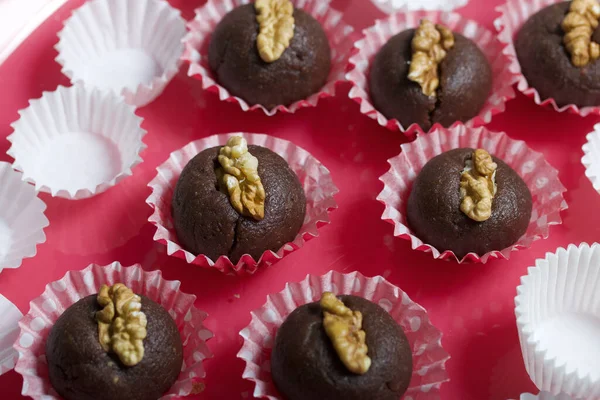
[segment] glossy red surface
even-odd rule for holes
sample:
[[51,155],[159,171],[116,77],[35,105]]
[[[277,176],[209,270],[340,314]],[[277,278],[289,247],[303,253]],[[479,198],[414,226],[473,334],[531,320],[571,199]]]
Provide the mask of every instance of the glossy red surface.
[[[45,284],[60,278],[70,269],[82,269],[92,262],[104,264],[117,260],[127,265],[140,262],[146,270],[161,268],[165,278],[182,280],[182,291],[198,295],[197,306],[210,314],[205,324],[216,334],[209,344],[216,357],[207,361],[207,390],[196,398],[217,399],[252,398],[253,385],[241,378],[244,363],[235,357],[242,341],[237,333],[250,322],[250,311],[262,305],[268,293],[279,292],[287,281],[300,281],[308,273],[322,274],[332,269],[345,272],[357,270],[368,276],[383,275],[427,309],[434,324],[444,332],[444,347],[452,356],[447,366],[451,381],[442,386],[442,399],[471,400],[516,398],[521,392],[536,391],[524,370],[514,318],[514,298],[519,279],[539,256],[571,243],[592,242],[600,236],[600,202],[580,163],[585,135],[600,118],[561,114],[539,107],[521,95],[508,103],[506,113],[496,116],[488,128],[505,131],[512,137],[524,140],[560,171],[560,178],[568,190],[565,196],[570,208],[563,213],[563,225],[551,228],[549,239],[535,242],[531,248],[512,254],[510,261],[494,260],[486,264],[459,265],[453,262],[436,261],[428,254],[411,250],[408,242],[392,237],[393,227],[380,219],[384,207],[374,199],[384,185],[377,179],[388,169],[387,159],[397,154],[404,137],[379,126],[376,122],[359,113],[358,105],[347,99],[348,84],[341,84],[337,98],[321,101],[316,109],[304,109],[293,115],[264,116],[261,112],[243,113],[237,105],[218,101],[216,94],[203,92],[196,81],[187,78],[185,67],[159,99],[139,112],[149,133],[144,139],[149,148],[142,153],[144,162],[135,168],[134,175],[105,193],[87,200],[71,201],[40,195],[48,206],[47,242],[40,246],[37,257],[25,260],[19,269],[3,271],[0,277],[0,291],[26,314],[29,300],[42,293]],[[146,221],[152,210],[144,203],[150,191],[146,186],[169,153],[198,138],[233,131],[262,132],[293,141],[320,159],[330,170],[341,193],[336,197],[340,208],[332,213],[332,224],[321,229],[321,235],[274,266],[244,279],[201,269],[166,255],[164,246],[152,242],[155,228]],[[40,27],[0,68],[0,135],[4,138],[12,131],[9,124],[18,118],[17,110],[27,106],[27,101],[68,82],[54,61],[56,37],[64,19],[84,0],[72,0]],[[333,6],[345,12],[346,20],[360,30],[384,15],[366,0],[334,0]],[[498,0],[473,0],[458,12],[491,28]],[[21,377],[13,371],[0,377],[3,399],[20,399]],[[171,0],[172,5],[184,9],[184,16],[191,18],[195,3],[190,0]],[[10,143],[0,140],[0,160],[12,161],[5,153]]]

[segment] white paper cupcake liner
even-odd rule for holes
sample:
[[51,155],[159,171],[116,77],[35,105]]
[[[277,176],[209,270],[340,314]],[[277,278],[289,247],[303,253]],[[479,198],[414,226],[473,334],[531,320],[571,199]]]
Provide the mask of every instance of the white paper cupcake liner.
[[468,0],[421,0],[417,1],[411,0],[371,0],[382,12],[389,14],[398,11],[408,11],[427,10],[431,11],[435,10],[446,11],[450,11],[465,6],[468,2]]
[[18,352],[12,347],[19,333],[18,321],[22,318],[22,314],[14,304],[0,294],[0,314],[2,317],[0,320],[0,375],[1,375],[13,369],[18,357]]
[[537,395],[526,393],[521,395],[519,399],[520,400],[578,400],[564,394],[556,395],[556,396],[551,394],[547,392],[541,392]]
[[5,268],[18,268],[21,264],[23,259],[35,256],[37,245],[47,241],[43,230],[50,224],[44,213],[46,207],[45,203],[37,197],[35,188],[22,180],[22,174],[14,170],[9,163],[0,162],[0,202],[0,272]]
[[[566,190],[558,178],[558,171],[546,162],[542,154],[531,150],[524,142],[511,139],[504,133],[491,132],[484,128],[468,128],[463,125],[449,129],[440,128],[427,135],[421,135],[413,142],[401,145],[401,153],[388,161],[392,168],[379,179],[384,183],[384,189],[376,198],[386,206],[382,218],[394,225],[394,235],[410,241],[413,249],[431,253],[435,259],[454,259],[460,263],[469,261],[485,263],[491,258],[501,258],[508,259],[511,251],[529,247],[533,241],[549,236],[549,226],[563,223],[559,213],[568,207],[562,195]],[[452,251],[441,251],[426,243],[414,235],[407,222],[407,202],[415,179],[425,164],[434,157],[449,150],[464,147],[485,149],[491,154],[501,159],[517,172],[527,185],[532,195],[533,207],[530,222],[526,233],[513,245],[505,249],[482,254],[468,253],[460,261]]]
[[318,301],[324,291],[330,291],[337,295],[348,294],[359,296],[369,300],[383,307],[403,329],[413,350],[413,372],[410,385],[403,399],[424,400],[437,400],[441,397],[439,391],[442,384],[449,380],[445,365],[450,356],[443,348],[441,342],[442,334],[430,321],[425,309],[411,300],[406,293],[380,276],[368,278],[357,272],[345,274],[332,271],[322,276],[308,275],[301,283],[288,283],[283,291],[268,296],[265,305],[251,313],[252,317],[251,324],[239,333],[245,341],[237,356],[247,363],[242,377],[255,383],[254,397],[275,400],[282,399],[272,381],[270,370],[270,360],[272,348],[277,330],[290,313],[303,304]]
[[43,294],[32,301],[30,310],[19,323],[20,333],[13,346],[19,353],[19,357],[15,370],[24,377],[22,395],[38,400],[56,400],[61,399],[50,384],[45,356],[45,341],[54,323],[65,310],[83,297],[97,293],[103,284],[123,283],[136,293],[144,295],[164,307],[174,319],[179,329],[183,345],[184,359],[181,372],[176,382],[161,400],[190,395],[200,384],[197,380],[206,377],[202,361],[213,356],[205,342],[214,335],[202,324],[208,315],[194,307],[196,296],[183,293],[179,290],[180,282],[164,280],[160,271],[146,272],[137,264],[130,267],[123,267],[118,261],[106,266],[92,265],[80,271],[70,271],[61,279],[47,285]]
[[163,0],[92,0],[77,9],[65,23],[64,29],[59,33],[59,41],[56,48],[59,54],[56,60],[62,67],[63,74],[70,78],[72,83],[79,83],[113,91],[123,96],[127,103],[139,107],[146,105],[159,96],[173,77],[177,74],[183,52],[182,40],[186,32],[185,23],[178,10],[170,6],[168,2]]
[[142,118],[135,115],[135,108],[125,103],[123,99],[111,92],[77,85],[68,88],[61,86],[54,92],[44,92],[41,98],[30,101],[28,108],[19,111],[20,119],[11,125],[15,132],[7,138],[12,144],[7,153],[15,159],[12,167],[23,172],[24,180],[35,184],[36,189],[60,197],[71,199],[80,199],[90,197],[106,190],[128,176],[132,175],[132,168],[142,161],[140,154],[145,147],[142,139],[146,132],[141,126]]
[[509,0],[505,3],[495,9],[502,15],[494,21],[494,25],[498,33],[498,40],[502,43],[504,47],[502,52],[506,55],[509,63],[509,69],[515,76],[515,80],[518,90],[533,100],[537,104],[543,106],[552,107],[555,111],[562,112],[567,111],[581,116],[594,115],[600,115],[600,107],[581,107],[571,104],[559,107],[553,98],[542,99],[536,89],[529,86],[525,77],[522,73],[514,44],[515,37],[523,24],[534,14],[538,11],[550,5],[565,1],[563,0]]
[[322,26],[329,40],[331,49],[331,70],[325,86],[318,92],[303,100],[298,101],[290,105],[280,105],[270,110],[260,105],[250,105],[244,100],[231,94],[222,86],[217,81],[209,66],[208,56],[209,40],[215,28],[226,14],[241,5],[248,4],[251,0],[208,0],[205,5],[197,9],[195,19],[188,23],[189,32],[184,40],[185,46],[185,52],[183,59],[190,63],[188,75],[200,79],[203,89],[217,93],[220,100],[237,103],[244,111],[260,109],[267,115],[271,116],[278,112],[293,113],[302,108],[316,106],[320,99],[334,96],[336,83],[342,81],[353,41],[353,28],[343,22],[341,13],[330,7],[330,0],[292,0],[296,8],[301,9],[313,16]]
[[570,244],[567,249],[560,248],[554,253],[547,253],[545,258],[536,260],[535,267],[530,267],[526,276],[522,277],[515,301],[516,306],[515,311],[522,352],[528,374],[539,389],[554,394],[562,393],[576,398],[587,399],[600,399],[600,343],[597,338],[600,333],[600,245],[595,243],[591,246],[583,242],[579,247]]
[[[338,191],[332,180],[330,173],[319,161],[306,151],[290,142],[263,134],[241,133],[229,133],[213,136],[192,142],[171,154],[168,160],[157,168],[159,174],[148,184],[152,191],[146,202],[155,210],[148,220],[158,228],[153,240],[167,245],[167,253],[183,259],[189,263],[203,267],[214,268],[224,273],[245,274],[253,274],[259,267],[270,266],[289,253],[302,247],[306,241],[318,236],[318,228],[330,222],[328,213],[338,207],[333,197]],[[213,260],[204,255],[194,255],[180,246],[172,221],[171,203],[175,186],[183,169],[192,158],[205,149],[224,145],[231,136],[243,136],[250,145],[257,145],[267,148],[280,155],[297,175],[306,194],[306,214],[304,223],[294,241],[286,244],[276,252],[266,250],[258,261],[247,253],[234,265],[226,255]]]
[[585,168],[585,175],[588,177],[596,191],[600,192],[600,124],[596,124],[593,131],[586,136],[586,142],[582,148],[584,155],[581,160],[581,161]]
[[[360,112],[377,121],[380,125],[392,130],[399,130],[411,137],[416,133],[424,131],[419,125],[402,126],[397,119],[389,120],[373,106],[369,95],[368,78],[371,64],[379,50],[395,35],[405,30],[417,27],[421,19],[428,19],[435,23],[441,23],[453,31],[461,34],[475,42],[486,56],[492,69],[493,79],[493,85],[489,97],[477,116],[465,123],[469,127],[482,125],[490,122],[493,116],[505,110],[505,102],[515,97],[515,93],[512,87],[515,79],[514,74],[509,70],[506,58],[502,53],[502,46],[493,33],[482,27],[475,22],[467,19],[458,14],[435,11],[415,11],[403,13],[396,13],[383,20],[377,21],[375,25],[363,31],[363,38],[354,44],[353,53],[349,61],[348,72],[345,77],[353,85],[349,93],[350,98],[360,104]],[[429,131],[439,128],[441,124],[434,124]],[[463,125],[458,121],[451,126]]]

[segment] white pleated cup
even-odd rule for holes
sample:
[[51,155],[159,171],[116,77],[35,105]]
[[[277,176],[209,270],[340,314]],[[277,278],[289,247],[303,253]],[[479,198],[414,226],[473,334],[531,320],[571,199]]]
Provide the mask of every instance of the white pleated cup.
[[[9,163],[0,162],[0,204],[0,272],[5,268],[18,268],[21,264],[23,259],[35,256],[37,245],[45,242],[46,238],[43,230],[50,224],[44,213],[46,207],[45,203],[37,197],[35,188],[22,180],[22,174],[14,170]],[[4,316],[2,311],[0,315]],[[0,364],[0,373],[2,366]]]
[[445,11],[450,11],[465,6],[468,2],[468,0],[422,0],[418,1],[410,0],[371,0],[375,6],[376,6],[383,12],[389,14],[399,11],[410,11],[425,10],[432,11],[436,10]]
[[19,334],[19,328],[18,323],[23,315],[15,305],[3,296],[0,293],[0,314],[2,317],[0,320],[0,375],[1,375],[13,369],[18,358],[18,353],[13,349],[13,344]]
[[56,60],[62,67],[62,72],[71,79],[72,83],[79,83],[113,91],[123,96],[127,103],[139,107],[146,105],[160,95],[179,69],[184,48],[182,40],[186,32],[185,22],[178,9],[172,8],[166,0],[92,0],[77,9],[65,23],[64,29],[59,33],[59,41],[56,48],[59,54]]
[[556,396],[551,394],[552,393],[544,392],[540,392],[540,393],[536,395],[527,393],[523,394],[519,397],[519,400],[576,400],[569,396],[563,394],[557,395]]
[[35,184],[36,189],[60,197],[71,199],[80,199],[93,196],[106,190],[128,176],[132,175],[132,168],[142,161],[140,153],[146,147],[142,141],[146,131],[141,128],[142,118],[135,115],[135,108],[125,103],[124,99],[111,92],[77,85],[68,88],[60,86],[55,92],[44,92],[41,98],[30,101],[29,107],[19,112],[20,119],[12,124],[14,131],[8,138],[12,145],[7,153],[15,159],[12,167],[23,172],[23,180]]
[[585,174],[590,180],[595,190],[600,192],[600,124],[596,124],[593,131],[586,136],[586,142],[582,148],[584,155],[581,160],[581,161],[585,168]]
[[595,243],[591,246],[583,242],[579,247],[570,244],[567,249],[560,248],[554,253],[547,253],[545,258],[536,260],[536,266],[528,268],[528,274],[521,279],[521,285],[517,288],[516,307],[515,311],[521,347],[527,372],[536,386],[541,390],[556,395],[560,393],[580,399],[600,399],[600,313],[600,245]]

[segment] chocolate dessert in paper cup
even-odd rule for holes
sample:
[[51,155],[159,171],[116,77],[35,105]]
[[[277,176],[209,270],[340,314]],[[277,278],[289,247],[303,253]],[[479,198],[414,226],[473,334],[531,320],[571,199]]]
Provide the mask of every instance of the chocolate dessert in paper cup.
[[0,193],[0,272],[6,268],[18,268],[24,258],[35,257],[37,250],[37,245],[46,242],[44,230],[50,223],[44,214],[46,207],[45,203],[38,197],[35,188],[22,180],[22,174],[14,170],[9,163],[0,162],[0,185],[2,189]]
[[578,246],[572,244],[566,248],[558,248],[555,253],[547,253],[544,259],[536,260],[535,266],[528,269],[527,275],[521,278],[521,284],[517,289],[515,313],[523,357],[528,374],[539,389],[554,394],[560,393],[579,399],[597,399],[600,395],[600,370],[598,366],[598,357],[600,350],[597,339],[599,328],[598,294],[600,285],[600,245],[583,243]]
[[342,21],[342,13],[331,7],[329,0],[260,0],[253,3],[248,0],[210,0],[196,11],[196,18],[188,23],[189,32],[185,39],[185,52],[183,59],[189,62],[188,75],[199,79],[203,89],[217,93],[220,100],[237,103],[244,111],[260,109],[270,117],[278,112],[293,113],[302,108],[316,106],[319,99],[334,96],[336,83],[342,81],[353,41],[353,28]]
[[[493,115],[505,111],[505,102],[516,96],[513,89],[514,75],[508,68],[506,57],[501,52],[502,46],[493,33],[458,14],[438,11],[406,11],[393,14],[363,31],[363,37],[355,43],[345,78],[353,84],[348,96],[360,105],[360,111],[389,129],[401,131],[412,137],[418,132],[427,132],[442,126],[454,126],[462,122],[471,127],[489,123]],[[420,39],[426,39],[429,47],[420,47]]]
[[20,354],[15,370],[24,378],[22,394],[37,399],[76,398],[83,395],[88,398],[175,398],[188,395],[201,389],[204,376],[203,359],[213,357],[206,343],[213,335],[202,323],[208,315],[194,307],[196,296],[183,293],[179,290],[180,282],[164,280],[160,271],[146,272],[138,265],[127,267],[115,262],[107,266],[91,265],[80,271],[70,271],[61,279],[47,285],[43,294],[32,301],[30,310],[19,323],[20,332],[13,346]]
[[112,91],[124,97],[127,103],[139,107],[146,105],[160,95],[171,80],[178,72],[183,52],[182,40],[186,33],[185,22],[178,10],[170,6],[168,2],[163,0],[92,0],[79,7],[65,23],[63,30],[58,35],[60,39],[56,47],[59,54],[56,60],[62,67],[63,74],[70,78],[72,83],[82,83],[86,85]]
[[586,142],[582,148],[584,155],[581,160],[581,161],[585,168],[585,175],[588,177],[596,191],[600,191],[600,124],[596,124],[593,131],[586,136]]
[[[344,397],[351,399],[365,398],[398,399],[439,399],[440,385],[449,380],[445,365],[450,356],[441,345],[442,334],[430,321],[425,309],[411,300],[406,293],[379,276],[368,278],[357,272],[345,274],[332,271],[322,276],[308,275],[302,282],[286,284],[285,290],[268,296],[265,305],[252,312],[251,324],[239,332],[245,342],[237,356],[247,363],[242,377],[255,383],[254,398],[282,399],[298,385],[303,385],[303,390],[296,391],[295,399]],[[340,331],[333,330],[336,321],[345,324],[351,324],[345,328],[351,337],[346,337],[354,344],[349,348],[356,349],[353,356],[344,352],[337,341]],[[285,372],[290,368],[296,368],[293,374]]]
[[153,239],[167,245],[167,253],[183,259],[192,264],[234,274],[252,274],[260,267],[272,265],[287,254],[302,247],[306,241],[318,236],[318,227],[329,223],[328,213],[338,207],[333,197],[338,191],[327,168],[305,150],[288,141],[262,134],[230,133],[212,136],[195,141],[176,151],[158,169],[158,175],[148,184],[153,191],[146,201],[155,210],[148,220],[158,228]]
[[13,347],[13,344],[18,335],[19,331],[18,322],[23,316],[17,307],[5,297],[0,294],[0,315],[2,315],[2,319],[0,322],[0,375],[1,375],[13,369],[18,358],[18,354]]
[[600,50],[600,46],[594,32],[600,17],[600,4],[595,0],[579,0],[566,2],[561,0],[509,0],[496,9],[502,15],[493,22],[498,32],[498,38],[504,45],[503,52],[508,58],[510,70],[516,75],[517,88],[538,105],[550,107],[559,112],[569,112],[583,116],[600,114],[600,101],[598,81],[600,77],[600,69],[596,65]]
[[15,159],[12,167],[23,172],[24,181],[35,184],[36,190],[49,193],[53,196],[76,200],[91,197],[105,191],[133,173],[132,169],[142,161],[140,153],[147,146],[141,141],[146,132],[141,126],[142,119],[135,114],[135,108],[112,92],[76,85],[71,87],[59,86],[55,92],[44,92],[39,99],[31,100],[27,108],[19,112],[20,118],[11,125],[14,131],[7,139],[12,143],[7,153]]
[[558,178],[558,171],[545,161],[543,155],[528,148],[525,142],[511,139],[504,133],[491,132],[484,128],[471,128],[460,126],[450,129],[439,128],[427,135],[421,135],[413,142],[401,145],[401,153],[388,161],[392,168],[379,179],[385,184],[377,199],[386,206],[382,218],[394,225],[394,235],[410,241],[413,249],[431,253],[435,259],[453,259],[461,263],[468,261],[485,263],[491,258],[509,258],[511,251],[529,247],[533,241],[548,237],[550,226],[562,223],[560,212],[568,207],[562,195],[566,190]]

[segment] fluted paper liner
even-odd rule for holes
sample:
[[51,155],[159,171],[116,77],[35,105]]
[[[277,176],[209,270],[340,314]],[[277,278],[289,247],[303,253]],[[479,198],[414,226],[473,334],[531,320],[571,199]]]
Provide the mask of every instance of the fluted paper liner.
[[585,175],[588,177],[596,191],[600,192],[600,124],[596,124],[593,131],[586,136],[586,142],[582,148],[584,155],[581,160],[585,168]]
[[[50,223],[44,214],[46,207],[45,203],[37,197],[35,188],[22,180],[22,174],[14,170],[9,163],[0,162],[0,209],[0,272],[5,268],[18,268],[21,264],[23,259],[35,256],[37,245],[46,242],[44,230]],[[2,362],[0,358],[0,374],[2,369]]]
[[404,398],[416,400],[436,400],[440,398],[440,385],[449,380],[446,370],[445,363],[450,357],[441,344],[442,333],[431,323],[425,309],[411,300],[406,293],[380,276],[368,278],[357,272],[347,274],[332,271],[322,276],[308,275],[302,282],[288,283],[283,291],[268,296],[267,301],[261,308],[252,312],[252,319],[249,326],[243,329],[240,334],[244,340],[243,346],[236,356],[247,363],[242,377],[255,383],[254,397],[275,400],[282,399],[272,381],[270,370],[270,360],[272,348],[277,330],[290,313],[303,304],[319,301],[323,292],[330,291],[337,295],[345,294],[359,296],[371,301],[384,308],[403,329],[413,350],[413,372],[411,382]]
[[295,7],[303,10],[314,17],[322,26],[329,40],[331,51],[331,69],[326,83],[320,91],[290,105],[281,105],[269,110],[261,105],[249,105],[245,100],[233,95],[216,81],[215,77],[210,68],[208,58],[208,51],[210,38],[215,28],[225,15],[238,6],[250,3],[250,0],[208,0],[206,4],[196,10],[196,18],[188,23],[189,32],[184,40],[185,46],[185,52],[183,59],[189,63],[188,75],[200,79],[203,89],[217,93],[220,100],[237,103],[244,111],[260,109],[267,115],[271,116],[278,112],[293,113],[302,108],[316,106],[320,99],[335,96],[335,84],[344,79],[344,74],[353,41],[353,28],[343,22],[341,13],[330,7],[330,0],[292,0]]
[[48,368],[45,357],[45,343],[52,326],[63,312],[80,299],[98,292],[102,284],[124,283],[136,293],[144,295],[164,307],[177,324],[183,345],[184,359],[181,372],[176,382],[160,400],[189,395],[198,384],[196,380],[206,377],[202,361],[213,356],[205,342],[213,335],[202,323],[208,315],[194,307],[196,296],[183,293],[179,290],[180,282],[164,280],[160,271],[145,272],[139,264],[124,268],[118,261],[106,266],[91,265],[80,271],[70,271],[61,279],[47,285],[43,294],[30,303],[31,308],[19,323],[20,333],[13,347],[19,352],[19,357],[15,370],[24,377],[22,395],[38,400],[61,399],[52,387],[48,377]]
[[0,314],[2,317],[0,320],[0,375],[13,369],[19,355],[13,347],[13,344],[19,332],[18,321],[22,318],[22,314],[14,304],[0,294]]
[[[302,247],[306,241],[318,236],[318,228],[330,222],[328,212],[338,207],[333,197],[338,191],[332,180],[330,173],[320,162],[305,150],[288,141],[265,135],[239,132],[217,135],[195,141],[172,153],[167,161],[157,168],[158,174],[149,184],[152,190],[151,196],[145,201],[155,210],[148,220],[158,228],[153,240],[167,245],[167,253],[186,260],[189,263],[204,267],[215,268],[224,273],[252,274],[260,267],[271,265],[278,261],[287,254]],[[248,254],[242,256],[235,266],[227,256],[222,256],[213,261],[204,255],[195,255],[182,248],[179,244],[172,220],[171,202],[175,186],[183,169],[192,158],[205,149],[224,145],[231,136],[243,136],[250,145],[258,145],[269,149],[281,156],[298,177],[306,195],[306,214],[304,223],[293,242],[288,243],[275,252],[269,250],[263,253],[259,260],[255,260]]]
[[529,85],[525,77],[522,73],[516,52],[514,40],[518,32],[524,23],[533,15],[540,10],[550,5],[565,1],[563,0],[509,0],[504,4],[497,7],[496,11],[502,14],[494,22],[495,27],[498,32],[498,38],[504,47],[503,52],[508,59],[510,71],[515,75],[515,80],[518,90],[533,100],[537,104],[543,106],[552,107],[555,111],[562,112],[566,111],[583,116],[592,115],[600,115],[600,107],[578,107],[577,105],[571,104],[559,107],[553,98],[542,99],[537,90]]
[[382,12],[389,14],[398,11],[402,11],[431,10],[450,11],[465,6],[468,2],[468,0],[421,0],[417,1],[411,0],[371,0]]
[[519,400],[575,400],[568,396],[563,394],[557,395],[555,396],[547,392],[540,392],[540,393],[536,395],[527,393],[523,394],[519,397]]
[[132,174],[132,168],[142,161],[140,153],[146,147],[142,141],[146,131],[141,128],[142,118],[135,115],[135,108],[125,103],[124,100],[111,92],[76,85],[71,87],[59,86],[55,92],[44,92],[41,98],[29,101],[29,107],[19,111],[20,119],[11,125],[14,131],[8,138],[12,145],[7,153],[15,159],[12,167],[23,172],[23,180],[36,184],[35,189],[60,197],[71,199],[80,199],[93,196],[106,190]]
[[[413,142],[401,145],[401,154],[387,161],[392,168],[379,179],[384,183],[384,189],[376,198],[386,206],[381,219],[394,225],[394,235],[410,241],[413,249],[431,253],[435,259],[454,259],[461,263],[468,261],[485,263],[491,258],[501,258],[508,259],[511,251],[529,247],[533,241],[549,236],[549,226],[563,223],[559,213],[568,207],[562,195],[566,190],[558,178],[558,171],[545,161],[543,155],[528,148],[525,142],[511,139],[504,133],[491,132],[484,128],[468,128],[464,126],[458,126],[450,129],[440,128],[427,135],[421,135]],[[466,147],[485,149],[491,154],[501,159],[517,172],[527,185],[532,195],[533,205],[530,222],[526,232],[515,244],[507,248],[482,254],[468,253],[460,261],[452,251],[441,251],[426,243],[414,235],[407,222],[407,202],[414,181],[425,164],[434,157],[449,150]]]
[[139,107],[146,105],[156,98],[178,72],[184,47],[182,41],[186,32],[185,23],[178,10],[172,7],[164,0],[92,0],[77,9],[65,23],[64,29],[59,33],[59,41],[55,48],[59,53],[56,60],[62,67],[62,72],[74,82],[111,90],[123,96],[127,103]]
[[529,268],[526,276],[522,277],[515,301],[516,307],[515,311],[520,342],[527,371],[532,380],[539,389],[554,394],[562,393],[576,398],[587,399],[600,399],[600,379],[598,335],[600,331],[600,246],[596,242],[591,246],[583,242],[578,246],[570,244],[567,249],[558,248],[556,253],[547,253],[544,259],[537,259],[534,267]]
[[[352,87],[348,94],[350,98],[360,104],[360,112],[377,121],[380,125],[392,130],[399,130],[411,137],[416,133],[424,132],[418,124],[403,127],[397,119],[390,120],[377,110],[372,103],[369,93],[369,79],[370,67],[377,53],[393,36],[405,30],[416,28],[422,19],[427,19],[435,23],[440,23],[472,40],[482,51],[486,56],[492,69],[493,85],[489,97],[477,116],[465,123],[468,127],[477,126],[489,123],[494,115],[504,111],[506,102],[516,96],[512,86],[516,77],[508,68],[507,58],[502,54],[502,46],[494,34],[476,23],[457,14],[437,11],[414,11],[412,12],[399,12],[391,15],[385,19],[377,21],[375,25],[363,31],[363,37],[354,44],[353,54],[350,58],[346,79],[352,83]],[[436,129],[441,125],[436,123],[429,131]],[[464,124],[457,121],[452,126]]]

